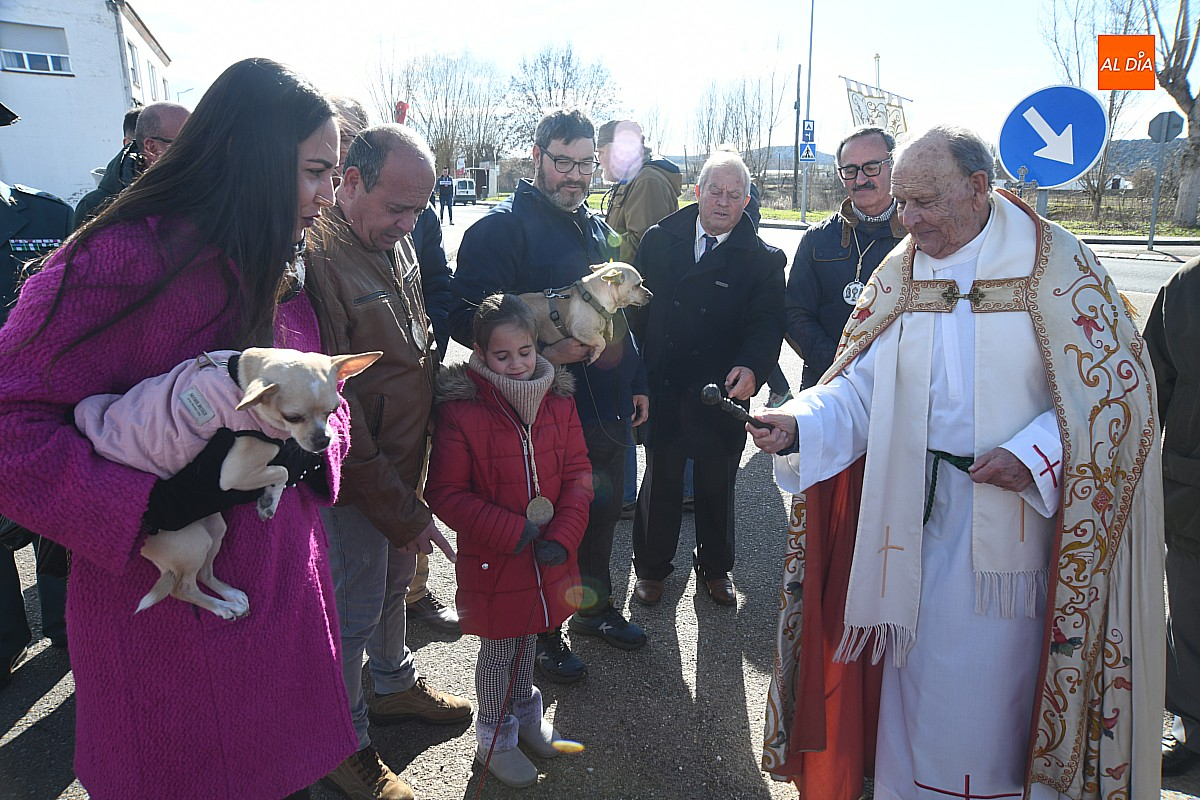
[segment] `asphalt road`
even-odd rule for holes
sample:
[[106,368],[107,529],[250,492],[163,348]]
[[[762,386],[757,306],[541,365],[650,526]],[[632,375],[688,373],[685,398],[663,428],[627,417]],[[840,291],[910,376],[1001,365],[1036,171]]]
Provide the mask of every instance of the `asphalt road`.
[[[766,689],[772,660],[780,559],[786,527],[787,501],[772,482],[769,458],[749,448],[743,454],[737,501],[737,609],[721,608],[696,592],[687,557],[694,538],[691,516],[685,516],[679,553],[662,604],[648,609],[628,602],[632,584],[629,522],[619,523],[612,562],[616,597],[648,631],[651,643],[640,652],[624,653],[592,640],[578,640],[574,649],[591,666],[587,679],[568,688],[540,681],[551,718],[564,735],[584,742],[585,752],[538,764],[543,776],[536,787],[515,791],[490,780],[482,788],[479,773],[471,765],[475,736],[468,725],[448,728],[410,724],[372,729],[372,737],[387,761],[416,787],[418,798],[441,800],[572,797],[617,800],[629,798],[776,800],[795,797],[795,789],[772,781],[758,769]],[[0,694],[0,800],[44,800],[88,797],[72,774],[74,699],[67,655],[38,637],[11,685]],[[414,624],[408,637],[420,670],[437,687],[474,698],[475,639],[448,640]],[[1137,248],[1097,248],[1118,285],[1145,308],[1175,264],[1137,256]],[[17,554],[31,623],[40,638],[38,603],[32,584],[32,553],[29,547]],[[456,208],[456,225],[444,228],[449,253],[456,251],[463,231],[486,210],[482,207]],[[1200,798],[1200,772],[1166,781],[1162,798]],[[441,557],[434,559],[431,586],[442,599],[453,597],[453,568]],[[796,230],[764,229],[763,237],[792,255],[801,234]],[[798,386],[802,362],[786,347],[780,361],[789,379]],[[451,361],[465,360],[467,351],[454,344],[448,356]],[[313,792],[317,800],[332,800],[336,795],[319,788]]]

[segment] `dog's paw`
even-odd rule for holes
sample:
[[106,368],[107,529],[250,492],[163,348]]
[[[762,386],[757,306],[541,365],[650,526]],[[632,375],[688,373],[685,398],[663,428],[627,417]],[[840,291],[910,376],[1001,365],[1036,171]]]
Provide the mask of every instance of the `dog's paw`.
[[276,512],[278,503],[273,501],[266,493],[257,499],[257,505],[258,515],[262,521],[269,520],[273,518]]

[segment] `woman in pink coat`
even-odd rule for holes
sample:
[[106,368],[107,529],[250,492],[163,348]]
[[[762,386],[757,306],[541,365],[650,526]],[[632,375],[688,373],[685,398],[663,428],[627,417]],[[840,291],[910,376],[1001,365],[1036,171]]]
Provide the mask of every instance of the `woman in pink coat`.
[[[337,494],[341,462],[349,447],[347,406],[334,413],[339,438],[298,487],[285,492],[275,518],[262,522],[244,493],[221,493],[213,477],[222,453],[209,449],[174,479],[161,479],[99,457],[71,422],[71,406],[88,395],[121,392],[202,352],[269,344],[319,351],[317,321],[304,293],[296,244],[323,206],[330,204],[339,142],[332,107],[307,81],[273,61],[251,58],[231,66],[214,82],[164,157],[47,261],[26,283],[0,339],[0,512],[73,551],[67,618],[76,690],[76,773],[94,800],[178,797],[233,800],[281,798],[303,791],[356,749],[336,650],[339,637],[318,505],[330,503]],[[253,614],[230,622],[172,598],[135,616],[138,599],[158,577],[158,570],[138,553],[147,536],[223,510],[229,527],[216,563],[217,572],[248,594]]]

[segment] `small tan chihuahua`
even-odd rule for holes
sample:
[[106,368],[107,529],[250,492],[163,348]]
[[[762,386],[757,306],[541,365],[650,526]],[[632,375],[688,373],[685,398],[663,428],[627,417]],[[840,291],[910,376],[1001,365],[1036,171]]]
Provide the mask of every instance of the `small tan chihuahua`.
[[537,334],[539,341],[550,344],[571,336],[592,349],[586,363],[591,364],[599,357],[614,334],[612,318],[617,311],[629,306],[645,306],[654,296],[643,284],[642,276],[634,267],[622,262],[610,262],[591,266],[592,272],[562,290],[548,290],[541,292],[524,293],[519,296],[534,310],[538,325]]
[[[75,422],[102,457],[168,478],[190,463],[218,429],[255,430],[279,440],[293,439],[307,452],[319,453],[331,446],[335,433],[328,420],[341,404],[337,384],[363,371],[383,354],[378,352],[333,357],[279,348],[250,348],[242,352],[222,351],[185,362],[166,374],[142,381],[123,395],[94,395],[76,405]],[[134,613],[141,612],[169,596],[197,605],[227,620],[242,616],[250,610],[246,594],[213,576],[213,564],[227,529],[222,514],[214,514],[175,531],[163,531],[147,539],[140,553],[163,573]],[[269,464],[280,452],[278,444],[252,436],[239,436],[222,463],[219,482],[221,490],[264,490],[257,503],[260,519],[273,518],[289,474],[285,466]],[[221,596],[219,600],[199,590],[197,581]]]

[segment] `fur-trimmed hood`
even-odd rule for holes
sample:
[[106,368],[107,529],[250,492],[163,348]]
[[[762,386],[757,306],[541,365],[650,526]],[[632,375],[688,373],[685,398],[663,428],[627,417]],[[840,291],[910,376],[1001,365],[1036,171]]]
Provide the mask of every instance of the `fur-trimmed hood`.
[[[478,394],[478,388],[468,375],[468,365],[464,362],[441,369],[437,376],[434,395],[434,404],[458,400],[474,401]],[[572,397],[576,389],[575,377],[562,365],[555,367],[555,374],[549,392],[562,397]]]

